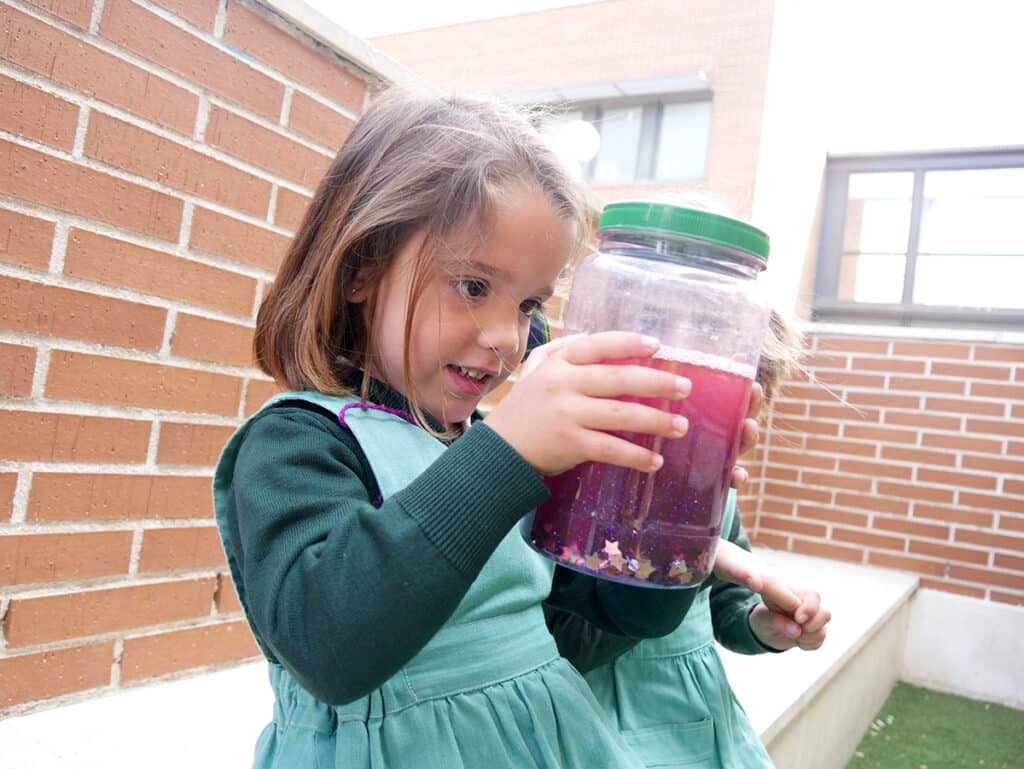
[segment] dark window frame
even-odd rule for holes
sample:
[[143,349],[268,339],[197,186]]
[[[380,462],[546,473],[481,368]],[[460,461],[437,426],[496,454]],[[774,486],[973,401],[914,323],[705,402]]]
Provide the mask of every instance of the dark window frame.
[[[940,170],[973,170],[1024,167],[1024,148],[988,149],[829,157],[826,166],[823,207],[811,318],[818,322],[845,322],[910,326],[949,326],[1015,329],[1024,328],[1024,309],[989,308],[919,305],[912,301],[923,201],[924,176],[926,172]],[[914,178],[902,300],[898,303],[871,303],[837,299],[841,264],[850,174],[867,172],[913,172]]]

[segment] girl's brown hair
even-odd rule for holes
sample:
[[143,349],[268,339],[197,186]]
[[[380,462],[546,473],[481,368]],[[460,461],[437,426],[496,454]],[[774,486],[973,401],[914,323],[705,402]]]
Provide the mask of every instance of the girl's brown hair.
[[[374,373],[370,354],[374,347],[369,319],[374,317],[378,284],[404,244],[422,233],[425,242],[417,260],[406,315],[404,362],[408,371],[410,335],[416,301],[433,267],[431,254],[465,227],[484,222],[496,194],[513,183],[528,183],[541,189],[560,218],[573,222],[582,238],[587,214],[582,195],[554,152],[544,143],[526,115],[497,101],[477,98],[423,96],[392,89],[375,99],[357,122],[318,187],[275,280],[258,312],[254,341],[255,359],[262,370],[289,389],[313,389],[330,394],[351,394],[345,383],[359,368]],[[348,302],[349,293],[355,288],[369,288],[366,304]],[[405,390],[418,417],[422,417],[407,378]],[[364,377],[363,398],[369,379]]]

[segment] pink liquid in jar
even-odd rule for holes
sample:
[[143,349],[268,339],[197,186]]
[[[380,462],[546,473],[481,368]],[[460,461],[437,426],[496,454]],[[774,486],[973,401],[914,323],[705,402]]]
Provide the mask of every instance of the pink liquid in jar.
[[750,397],[754,368],[715,356],[664,347],[652,359],[629,362],[649,365],[692,380],[692,393],[681,401],[624,398],[683,415],[690,421],[686,436],[674,440],[622,431],[618,435],[663,454],[664,464],[659,471],[647,473],[601,463],[586,463],[545,481],[552,495],[535,513],[528,538],[533,547],[564,566],[607,579],[643,586],[667,588],[696,586],[710,574],[741,435],[741,428]]

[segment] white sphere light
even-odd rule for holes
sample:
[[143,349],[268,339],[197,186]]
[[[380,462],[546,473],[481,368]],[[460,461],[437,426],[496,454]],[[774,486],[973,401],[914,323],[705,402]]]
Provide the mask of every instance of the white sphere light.
[[600,137],[598,132],[592,124],[584,120],[572,120],[561,126],[558,135],[558,143],[567,156],[581,163],[590,162],[597,154],[600,147]]

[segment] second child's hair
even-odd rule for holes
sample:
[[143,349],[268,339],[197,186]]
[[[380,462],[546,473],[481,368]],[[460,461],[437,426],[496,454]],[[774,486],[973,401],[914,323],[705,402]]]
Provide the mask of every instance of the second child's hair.
[[[404,362],[409,369],[409,342],[416,302],[430,278],[436,253],[473,226],[486,226],[496,195],[516,184],[533,185],[543,193],[559,217],[574,224],[579,239],[584,235],[587,213],[582,194],[555,153],[545,144],[524,113],[491,99],[422,96],[394,90],[377,97],[358,120],[317,189],[274,282],[259,309],[254,339],[255,360],[262,370],[289,389],[313,389],[330,394],[351,394],[345,383],[359,369],[376,374],[371,356],[378,285],[402,247],[414,237],[425,238],[415,263],[406,316]],[[347,301],[353,289],[368,289],[365,305]],[[422,418],[408,379],[405,390],[415,414]],[[364,377],[364,398],[370,377]]]
[[764,405],[768,406],[777,394],[781,384],[801,366],[799,361],[803,351],[804,345],[802,336],[778,310],[772,308],[769,314],[768,327],[760,351],[756,376],[756,381],[761,384],[764,392]]

